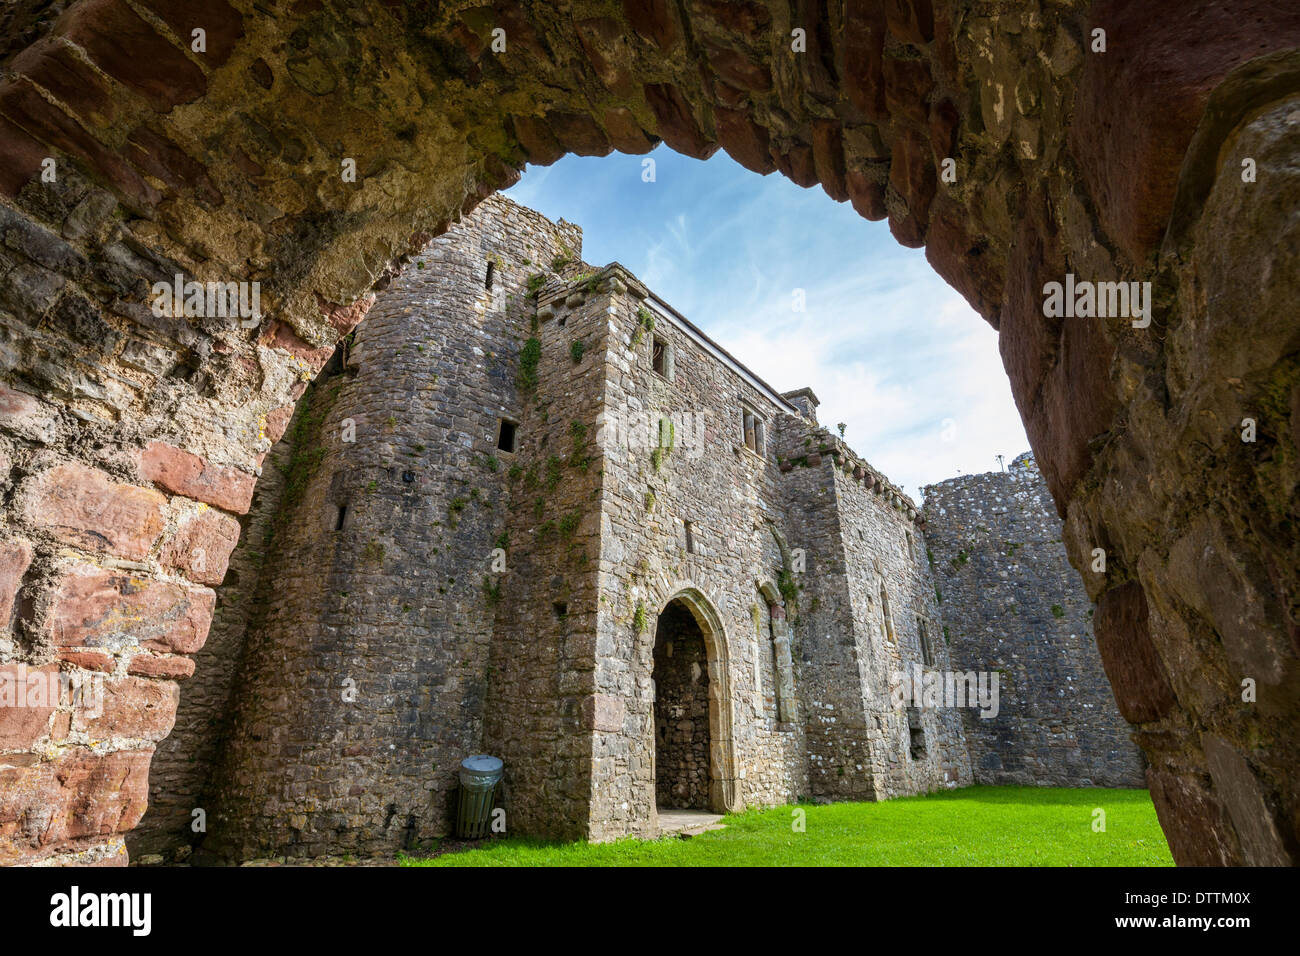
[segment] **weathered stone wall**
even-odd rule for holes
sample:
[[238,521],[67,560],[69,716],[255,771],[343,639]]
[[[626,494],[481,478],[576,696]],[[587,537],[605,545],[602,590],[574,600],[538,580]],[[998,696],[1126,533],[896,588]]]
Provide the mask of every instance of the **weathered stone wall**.
[[801,582],[799,600],[802,640],[802,677],[814,699],[809,706],[810,770],[815,794],[835,799],[877,799],[969,784],[971,776],[959,715],[947,709],[924,709],[918,717],[928,743],[924,759],[912,758],[907,711],[899,709],[890,692],[895,675],[910,663],[921,664],[920,631],[925,626],[936,669],[946,667],[946,652],[935,642],[939,616],[914,504],[838,438],[821,429],[799,428],[783,432],[783,466],[788,504],[808,542],[809,574]]
[[[190,713],[194,732],[172,738],[178,755],[154,773],[154,790],[163,796],[159,823],[204,805],[210,815],[203,853],[224,858],[267,853],[318,855],[325,839],[332,851],[386,853],[447,832],[459,760],[481,747],[493,610],[484,577],[506,525],[508,456],[496,448],[501,418],[521,418],[515,384],[528,274],[581,241],[580,230],[552,223],[505,200],[493,200],[452,238],[434,240],[384,294],[370,321],[315,381],[291,427],[280,478],[285,485],[266,533],[244,537],[254,575],[247,583],[229,582],[214,631],[244,650],[227,729],[222,724],[225,700],[205,685]],[[200,799],[193,772],[178,780],[171,770],[207,756],[211,739],[220,740],[221,758]],[[209,684],[231,692],[215,667]]]
[[1143,787],[1145,762],[1117,708],[1093,638],[1093,606],[1066,557],[1059,518],[1033,457],[1027,454],[1014,459],[1007,471],[955,478],[924,488],[928,547],[942,601],[943,635],[957,671],[998,672],[1000,695],[998,714],[985,718],[975,710],[964,710],[966,737],[977,782],[995,784]]

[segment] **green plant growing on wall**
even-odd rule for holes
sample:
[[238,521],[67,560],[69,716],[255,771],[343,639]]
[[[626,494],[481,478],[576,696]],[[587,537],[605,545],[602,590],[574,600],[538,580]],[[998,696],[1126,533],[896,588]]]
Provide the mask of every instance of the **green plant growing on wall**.
[[956,556],[949,561],[954,570],[960,569],[963,566],[968,562],[969,558],[968,554],[963,550],[959,550]]
[[531,336],[525,343],[520,353],[519,368],[517,375],[517,385],[521,392],[530,393],[536,389],[538,382],[538,369],[541,353],[541,344],[539,339]]
[[643,603],[638,602],[634,612],[632,622],[634,633],[641,634],[647,630],[648,624],[647,615]]
[[585,349],[585,344],[583,340],[579,339],[573,341],[570,346],[570,353],[572,360],[575,365],[581,362]]
[[495,547],[504,551],[508,549],[509,535],[508,531],[503,531],[496,539],[494,543]]
[[777,583],[778,589],[788,607],[792,607],[797,603],[798,595],[798,587],[793,575],[788,568],[782,568],[778,575]]
[[937,604],[941,604],[943,601],[942,593],[940,589],[936,587],[935,591],[936,601]]
[[524,470],[522,466],[516,463],[511,465],[507,472],[507,476],[510,481],[517,481],[520,477],[524,475]]
[[1051,607],[1051,612],[1057,619],[1065,617],[1065,611],[1060,605],[1054,604]]
[[378,565],[381,564],[385,554],[385,546],[381,543],[372,539],[363,547],[363,559],[366,563]]
[[661,417],[658,424],[658,440],[657,447],[652,451],[651,460],[653,470],[657,473],[661,466],[673,449],[675,438],[675,431],[673,423],[669,418]]
[[655,322],[653,314],[643,306],[638,308],[637,313],[638,321],[630,341],[630,346],[633,350],[638,346],[645,332],[649,332],[653,330]]
[[450,501],[448,505],[448,511],[449,523],[452,527],[456,527],[461,513],[468,504],[470,500],[463,496],[457,496]]
[[499,460],[493,455],[484,455],[481,459],[481,464],[489,471],[494,473],[498,471],[500,466]]
[[546,464],[546,472],[545,487],[548,492],[554,490],[559,483],[562,477],[562,461],[558,456],[552,455],[548,457]]
[[489,576],[485,575],[483,579],[483,588],[486,602],[489,606],[493,606],[497,604],[501,597],[501,585],[499,580],[495,581]]
[[653,490],[647,490],[645,494],[645,510],[648,512],[652,512],[655,506],[656,501],[656,497]]
[[587,426],[583,423],[575,420],[570,423],[570,434],[572,445],[568,462],[570,466],[575,467],[583,471],[588,471],[592,459],[585,454],[587,443]]
[[837,424],[837,429],[842,440],[845,434],[846,428],[846,423],[842,422]]
[[530,296],[536,297],[546,282],[546,278],[544,274],[538,273],[529,276],[525,283]]
[[573,537],[581,521],[581,513],[575,510],[564,516],[559,523],[558,529],[561,540],[567,541]]
[[533,510],[535,519],[540,521],[545,516],[545,502],[543,498],[539,497],[535,500]]
[[559,272],[573,261],[573,252],[566,246],[562,246],[560,253],[553,257],[550,264],[550,268],[552,272]]

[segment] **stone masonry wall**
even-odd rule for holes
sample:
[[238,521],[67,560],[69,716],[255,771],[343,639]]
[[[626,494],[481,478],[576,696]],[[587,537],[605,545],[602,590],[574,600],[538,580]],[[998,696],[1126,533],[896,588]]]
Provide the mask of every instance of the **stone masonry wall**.
[[[481,748],[494,611],[484,576],[507,519],[506,456],[496,448],[501,418],[520,419],[514,374],[526,318],[522,305],[534,261],[549,261],[580,241],[580,233],[501,199],[448,236],[432,242],[384,295],[372,318],[316,382],[297,417],[271,544],[262,555],[260,581],[227,588],[231,610],[244,598],[261,604],[251,625],[224,735],[219,709],[200,694],[194,723],[222,739],[223,752],[202,799],[212,814],[202,852],[220,859],[275,853],[318,855],[326,840],[331,852],[387,853],[437,837],[449,829],[459,760]],[[153,786],[165,793],[176,785],[165,766]],[[240,625],[222,610],[217,630]]]
[[925,488],[927,535],[937,586],[944,596],[941,608],[945,638],[957,671],[997,671],[1000,676],[1000,707],[996,717],[986,719],[971,709],[963,713],[976,782],[994,784],[1143,787],[1145,762],[1116,706],[1093,638],[1093,606],[1068,560],[1061,539],[1061,524],[1032,455],[1016,457],[1007,471],[954,478]]
[[944,709],[922,709],[918,716],[928,744],[923,758],[912,757],[907,712],[896,707],[890,695],[891,678],[908,662],[922,663],[921,627],[926,631],[935,669],[947,669],[946,650],[937,642],[938,616],[930,573],[923,560],[923,540],[914,505],[839,439],[821,429],[799,428],[783,432],[783,459],[789,509],[800,516],[809,555],[809,572],[800,592],[801,678],[815,698],[809,708],[810,770],[814,793],[830,799],[877,799],[969,784],[971,777],[959,715]]

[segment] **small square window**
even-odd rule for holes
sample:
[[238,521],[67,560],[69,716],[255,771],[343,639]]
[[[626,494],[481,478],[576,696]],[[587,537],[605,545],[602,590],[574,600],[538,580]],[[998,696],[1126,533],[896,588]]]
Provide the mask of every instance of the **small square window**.
[[516,446],[516,434],[517,424],[506,419],[502,419],[497,444],[497,448],[503,452],[514,453]]

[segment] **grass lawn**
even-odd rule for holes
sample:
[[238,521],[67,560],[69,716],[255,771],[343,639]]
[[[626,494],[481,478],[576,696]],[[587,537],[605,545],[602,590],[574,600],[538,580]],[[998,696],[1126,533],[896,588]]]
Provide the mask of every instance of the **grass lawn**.
[[[423,859],[401,857],[405,866],[1168,866],[1174,865],[1147,790],[975,786],[964,789],[874,803],[802,804],[797,808],[806,811],[806,832],[793,832],[794,805],[751,811],[725,817],[726,828],[689,839],[673,837],[654,841],[626,840],[606,844],[544,843],[512,838],[493,841],[479,848]],[[1094,808],[1105,810],[1105,832],[1093,831]]]

